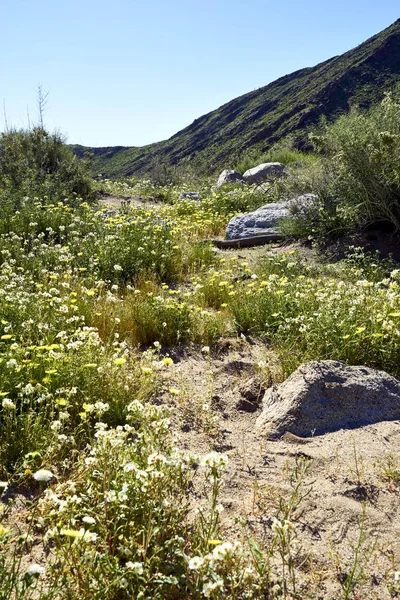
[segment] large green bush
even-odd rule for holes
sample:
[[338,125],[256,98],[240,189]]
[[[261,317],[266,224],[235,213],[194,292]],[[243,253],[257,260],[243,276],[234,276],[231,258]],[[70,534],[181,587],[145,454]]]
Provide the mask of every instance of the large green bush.
[[[324,156],[324,170],[328,177],[323,178],[323,189],[315,191],[330,204],[329,213],[345,214],[348,225],[359,227],[378,220],[388,220],[396,230],[400,230],[400,92],[386,94],[384,99],[380,104],[365,112],[355,109],[340,117],[336,122],[325,126],[321,134],[310,136],[316,147]],[[354,218],[348,221],[350,213]]]
[[86,160],[79,160],[67,147],[63,138],[58,132],[50,134],[42,126],[36,126],[29,130],[10,130],[0,134],[0,196],[2,205],[8,204],[14,207],[19,207],[22,198],[26,196],[32,197],[36,196],[53,202],[68,198],[72,200],[78,198],[89,200],[93,198],[92,180],[90,173],[90,163]]

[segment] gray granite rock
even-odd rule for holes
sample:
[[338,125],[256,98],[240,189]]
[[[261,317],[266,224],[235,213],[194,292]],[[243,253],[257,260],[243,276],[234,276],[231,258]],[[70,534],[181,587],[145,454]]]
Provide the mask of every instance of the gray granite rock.
[[278,225],[281,220],[289,216],[289,202],[274,202],[261,207],[253,212],[240,215],[233,217],[229,223],[226,230],[226,239],[231,240],[240,239],[260,235],[264,235],[268,233],[279,233]]
[[233,170],[224,170],[219,176],[218,180],[215,187],[217,189],[221,187],[226,184],[236,182],[243,182],[244,180],[242,174],[237,171]]
[[195,201],[201,200],[201,194],[197,192],[182,192],[180,196],[180,199],[186,199],[197,200]]
[[257,428],[271,438],[279,437],[286,432],[302,437],[308,437],[342,429],[351,429],[369,424],[400,419],[400,381],[384,372],[362,366],[350,366],[340,361],[313,361],[302,365],[281,385],[272,387],[267,390],[263,399],[263,409],[256,423]]
[[306,193],[290,200],[289,201],[289,208],[291,213],[298,212],[298,211],[303,212],[308,210],[314,206],[318,200],[318,196],[314,194],[310,193]]
[[260,184],[266,181],[272,176],[279,176],[283,174],[285,170],[285,166],[283,164],[276,162],[270,163],[264,163],[252,168],[248,170],[243,174],[243,178],[246,183],[251,184]]

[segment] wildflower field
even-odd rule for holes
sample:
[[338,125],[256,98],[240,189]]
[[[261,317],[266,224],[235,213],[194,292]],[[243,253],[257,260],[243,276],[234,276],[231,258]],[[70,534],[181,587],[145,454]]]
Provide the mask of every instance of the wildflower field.
[[[291,161],[285,177],[261,187],[228,186],[216,191],[206,178],[172,184],[131,178],[118,181],[90,179],[90,161],[78,162],[57,134],[50,136],[40,125],[27,132],[9,131],[0,140],[0,600],[57,600],[310,599],[397,598],[400,590],[391,574],[400,568],[386,532],[396,532],[396,504],[400,490],[400,456],[385,453],[364,463],[353,437],[351,453],[339,437],[332,454],[295,452],[283,441],[270,445],[254,433],[255,416],[247,413],[238,390],[248,371],[255,393],[283,380],[307,360],[332,359],[378,368],[400,377],[400,271],[393,261],[351,247],[344,258],[335,262],[306,255],[301,246],[216,251],[209,239],[223,235],[232,216],[299,193],[317,191],[319,199],[310,215],[302,213],[282,227],[315,241],[365,222],[360,196],[369,185],[364,166],[373,159],[379,185],[385,181],[383,202],[376,204],[374,193],[366,196],[368,218],[387,218],[395,226],[399,218],[393,203],[399,168],[380,128],[396,126],[399,102],[389,96],[371,117],[380,153],[370,145],[366,154],[351,130],[366,126],[362,116],[343,118],[317,142],[328,146],[326,161],[293,149],[279,149]],[[383,541],[367,533],[369,510],[381,516]],[[366,454],[374,452],[375,437],[363,442]],[[358,198],[348,196],[349,182],[358,184]],[[357,498],[337,505],[339,475],[343,498]],[[180,197],[194,186],[201,198]],[[320,488],[328,491],[333,505],[319,496]],[[342,517],[338,536],[326,540]],[[397,432],[383,430],[384,443]]]
[[[354,249],[347,259],[334,264],[306,263],[294,252],[268,253],[250,265],[238,252],[217,252],[203,239],[221,234],[232,215],[257,203],[257,196],[202,190],[203,201],[178,200],[178,188],[158,189],[165,199],[156,206],[128,207],[109,212],[104,206],[61,201],[54,205],[39,198],[24,198],[17,210],[0,216],[0,423],[0,598],[149,599],[218,598],[299,598],[296,586],[292,549],[296,533],[292,516],[299,500],[298,486],[271,514],[269,543],[263,543],[240,522],[235,535],[226,535],[221,522],[222,506],[220,496],[228,455],[212,450],[201,455],[184,452],[176,424],[179,420],[178,389],[167,386],[165,377],[177,361],[177,347],[212,356],[221,338],[250,336],[264,344],[280,367],[281,378],[291,373],[300,363],[310,359],[332,358],[377,367],[399,376],[400,320],[400,273],[389,260],[381,261]],[[105,182],[109,193],[154,197],[154,186],[147,182]]]

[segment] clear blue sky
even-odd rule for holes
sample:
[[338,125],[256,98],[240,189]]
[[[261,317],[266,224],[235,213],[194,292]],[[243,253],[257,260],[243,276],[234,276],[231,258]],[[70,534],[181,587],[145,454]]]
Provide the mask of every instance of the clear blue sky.
[[[383,0],[378,3],[371,0],[288,0],[284,1],[240,0],[108,0],[2,0],[1,5],[0,101],[5,103],[8,124],[17,127],[27,126],[27,106],[33,122],[36,118],[36,90],[39,83],[49,94],[45,122],[49,130],[58,129],[67,135],[69,142],[95,146],[120,145],[142,145],[168,138],[203,114],[240,95],[262,86],[285,74],[345,52],[391,24],[400,16],[399,0]],[[3,110],[0,110],[0,130],[4,129]]]

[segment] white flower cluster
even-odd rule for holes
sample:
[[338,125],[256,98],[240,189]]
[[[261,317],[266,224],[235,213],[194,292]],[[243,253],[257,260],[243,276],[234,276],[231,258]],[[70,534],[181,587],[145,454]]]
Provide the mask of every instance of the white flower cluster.
[[220,469],[225,469],[228,464],[228,459],[227,455],[214,451],[202,457],[200,461],[200,466],[213,468]]

